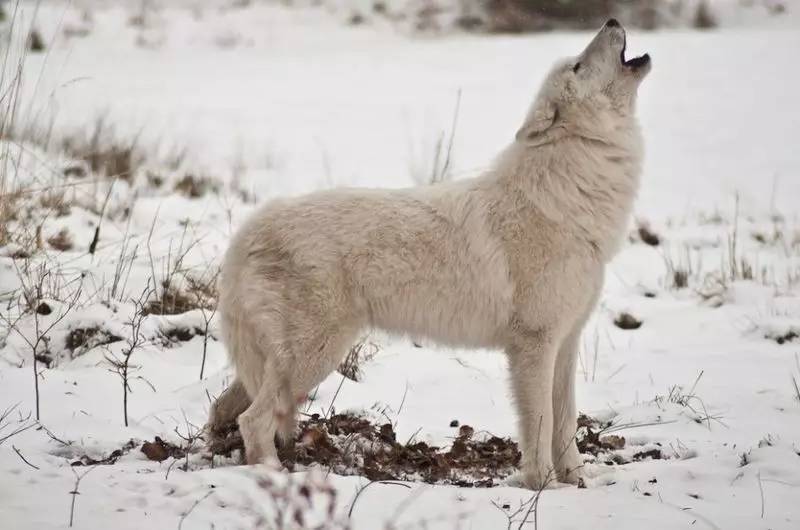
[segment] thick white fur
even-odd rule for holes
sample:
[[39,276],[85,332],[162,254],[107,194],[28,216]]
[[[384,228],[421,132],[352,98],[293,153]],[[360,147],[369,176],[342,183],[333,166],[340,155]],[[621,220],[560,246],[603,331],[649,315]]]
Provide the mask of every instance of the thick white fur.
[[292,432],[296,405],[337,366],[358,334],[368,327],[426,337],[445,345],[504,349],[509,359],[523,455],[520,474],[525,485],[536,489],[554,480],[574,482],[581,463],[574,439],[576,427],[574,372],[580,332],[597,299],[602,285],[604,267],[615,252],[623,234],[638,184],[643,147],[633,110],[636,90],[650,65],[634,70],[620,64],[625,30],[606,25],[580,56],[558,63],[546,79],[516,140],[500,155],[492,169],[479,178],[404,190],[342,189],[271,202],[258,210],[237,232],[226,255],[220,285],[220,307],[225,339],[238,379],[212,409],[211,429],[237,416],[250,464],[275,456],[274,435]]

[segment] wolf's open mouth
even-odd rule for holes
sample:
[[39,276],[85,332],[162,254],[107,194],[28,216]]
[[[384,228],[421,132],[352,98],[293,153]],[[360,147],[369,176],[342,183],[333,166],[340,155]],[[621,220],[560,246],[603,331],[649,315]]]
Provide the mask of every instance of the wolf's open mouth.
[[627,44],[627,39],[625,35],[623,42],[623,47],[620,53],[620,60],[623,66],[630,68],[634,70],[639,68],[648,64],[650,60],[649,54],[645,53],[644,55],[639,56],[626,60],[625,55]]

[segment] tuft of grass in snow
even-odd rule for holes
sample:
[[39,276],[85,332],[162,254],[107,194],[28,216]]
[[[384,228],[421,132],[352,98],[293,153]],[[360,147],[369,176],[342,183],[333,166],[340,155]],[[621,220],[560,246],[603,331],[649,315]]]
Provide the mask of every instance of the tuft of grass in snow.
[[705,371],[700,371],[692,386],[687,389],[681,385],[674,385],[670,387],[667,394],[663,396],[657,395],[653,401],[658,407],[663,409],[666,404],[674,404],[685,408],[692,412],[693,417],[693,421],[699,424],[705,423],[709,430],[711,430],[711,421],[714,420],[722,424],[720,416],[712,416],[708,411],[704,401],[696,393],[697,387]]
[[[29,420],[32,414],[22,415],[18,410],[19,404],[14,404],[4,409],[0,414],[0,446],[15,436],[35,426],[37,424]],[[16,419],[11,416],[16,412],[18,415]]]
[[142,163],[143,158],[138,145],[138,135],[126,138],[119,136],[104,115],[96,119],[88,138],[83,132],[75,132],[60,139],[60,147],[62,151],[77,159],[86,161],[93,172],[107,177],[125,180],[131,180]]
[[360,381],[362,376],[361,365],[375,357],[378,352],[378,346],[376,343],[362,339],[352,346],[344,360],[338,366],[337,371],[346,378],[356,382]]
[[452,121],[449,132],[444,130],[440,132],[431,150],[430,160],[426,159],[420,162],[412,163],[410,167],[410,172],[412,179],[417,185],[434,184],[452,179],[452,163],[454,142],[460,110],[461,100],[461,93],[460,89],[457,93]]
[[188,172],[174,184],[173,189],[177,192],[182,194],[190,198],[200,198],[210,192],[215,194],[219,192],[220,185],[212,179],[207,177],[202,177],[196,176]]
[[691,257],[689,247],[684,244],[682,255],[676,260],[671,254],[665,251],[663,255],[664,262],[666,269],[666,287],[669,289],[680,290],[688,287],[690,278],[694,275],[694,268]]
[[701,29],[711,29],[718,26],[718,22],[707,0],[701,0],[697,6],[692,24],[694,28]]
[[152,293],[152,289],[149,283],[137,299],[131,300],[134,305],[134,312],[126,324],[130,330],[126,343],[119,356],[113,354],[109,351],[104,358],[109,366],[109,371],[118,375],[122,384],[123,398],[123,419],[125,427],[129,426],[128,409],[128,397],[131,392],[131,381],[140,380],[146,383],[155,391],[151,384],[142,375],[133,375],[142,368],[138,365],[132,364],[131,360],[134,353],[145,345],[147,340],[142,331],[143,324],[146,316],[144,309]]
[[15,293],[8,305],[9,308],[14,307],[14,317],[0,313],[0,318],[7,326],[9,333],[13,331],[20,337],[28,349],[28,359],[21,359],[21,367],[30,359],[33,375],[33,383],[35,407],[35,417],[38,422],[41,417],[40,380],[42,376],[39,369],[40,361],[47,367],[52,360],[51,343],[51,332],[74,310],[79,306],[83,287],[82,276],[77,282],[71,281],[65,284],[60,276],[60,272],[54,268],[46,261],[32,267],[27,259],[22,270],[18,269],[18,276],[21,286]]

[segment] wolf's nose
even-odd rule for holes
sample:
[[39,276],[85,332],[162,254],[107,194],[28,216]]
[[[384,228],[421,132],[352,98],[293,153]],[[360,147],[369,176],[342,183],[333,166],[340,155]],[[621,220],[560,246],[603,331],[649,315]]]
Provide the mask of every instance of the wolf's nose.
[[611,18],[605,23],[606,27],[620,27],[621,25],[617,19],[613,18]]

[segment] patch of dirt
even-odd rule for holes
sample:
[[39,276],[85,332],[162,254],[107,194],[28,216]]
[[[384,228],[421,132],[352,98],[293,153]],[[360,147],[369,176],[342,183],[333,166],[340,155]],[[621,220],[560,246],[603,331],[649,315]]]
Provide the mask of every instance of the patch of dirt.
[[597,457],[610,451],[624,449],[626,441],[625,438],[617,435],[601,435],[604,431],[611,427],[611,422],[602,422],[582,414],[578,417],[578,434],[576,440],[580,454],[588,454]]
[[622,312],[615,317],[614,321],[614,325],[619,328],[625,330],[636,330],[642,326],[642,321],[638,319],[629,313],[625,312]]
[[[521,456],[515,441],[490,435],[476,436],[474,430],[466,425],[461,426],[451,447],[445,449],[419,441],[398,442],[392,423],[377,425],[366,418],[350,414],[336,414],[327,419],[315,414],[305,420],[301,421],[293,444],[287,444],[279,449],[279,458],[284,466],[291,470],[316,464],[325,467],[338,474],[364,476],[372,480],[400,480],[453,485],[464,487],[490,487],[498,485],[517,469]],[[232,450],[243,450],[243,443],[236,424],[232,424],[217,432],[209,447],[213,454],[231,456]]]
[[634,452],[630,458],[620,453],[627,447],[627,440],[622,436],[609,433],[613,426],[612,422],[603,422],[582,414],[578,417],[578,432],[576,437],[579,453],[593,456],[596,462],[608,465],[622,465],[649,459],[666,459],[661,449],[660,444],[656,443],[656,447],[642,447],[641,451]]
[[164,337],[172,343],[179,342],[185,342],[189,341],[196,336],[204,336],[204,331],[197,327],[185,328],[187,327],[176,327],[162,330]]
[[656,448],[646,450],[634,453],[633,457],[633,461],[640,461],[650,459],[656,460],[660,460],[664,458],[663,454],[661,450]]
[[70,357],[73,359],[89,350],[99,346],[114,343],[122,340],[122,338],[98,327],[92,327],[90,328],[76,328],[71,330],[66,337],[65,342],[65,346],[70,352]]
[[69,463],[72,467],[82,466],[109,465],[115,464],[117,460],[129,452],[139,444],[135,440],[131,439],[124,445],[120,448],[113,451],[107,456],[100,459],[95,459],[87,455],[82,455],[76,460]]
[[769,337],[773,339],[780,345],[781,345],[787,342],[791,342],[800,337],[793,329],[783,334],[773,336]]
[[74,241],[68,230],[64,228],[54,235],[47,239],[48,244],[54,249],[64,252],[72,250],[74,247]]
[[650,229],[650,227],[646,224],[640,224],[637,229],[637,234],[639,239],[644,243],[650,246],[659,246],[661,242],[661,239],[659,235]]
[[[502,438],[483,432],[477,433],[471,426],[461,425],[451,446],[443,448],[416,441],[398,442],[392,423],[376,424],[364,417],[346,413],[334,415],[327,419],[316,414],[300,422],[294,441],[279,448],[279,458],[286,468],[291,470],[317,464],[337,474],[365,476],[371,480],[399,480],[454,485],[464,487],[491,487],[499,485],[518,469],[521,455],[516,442],[508,438]],[[596,461],[610,465],[620,465],[648,458],[664,458],[660,450],[652,449],[634,454],[631,460],[617,452],[626,448],[626,438],[613,434],[603,434],[612,426],[581,414],[578,423],[577,445],[581,453],[594,457]],[[213,432],[209,447],[212,454],[231,457],[236,450],[244,454],[243,442],[235,422]]]

